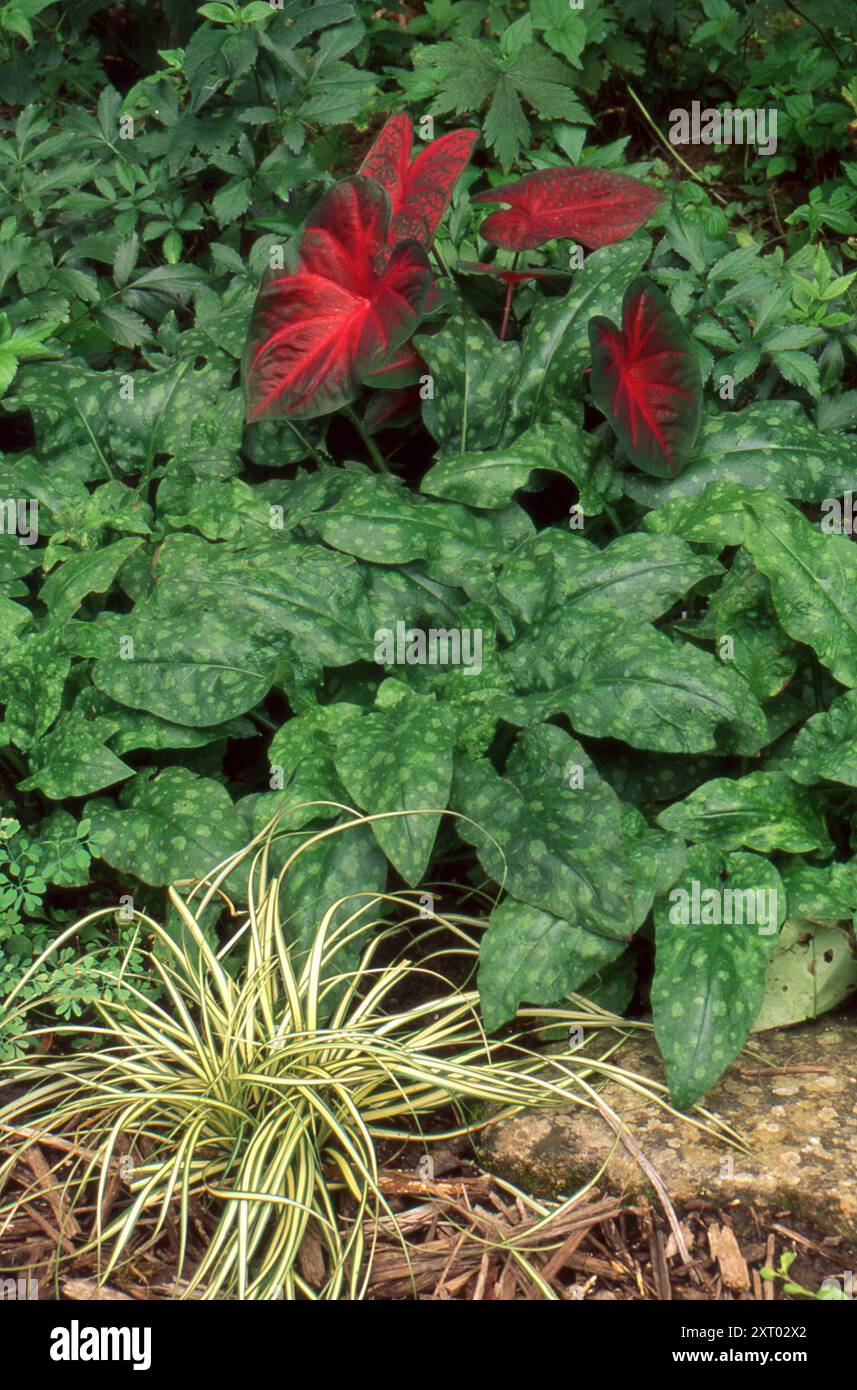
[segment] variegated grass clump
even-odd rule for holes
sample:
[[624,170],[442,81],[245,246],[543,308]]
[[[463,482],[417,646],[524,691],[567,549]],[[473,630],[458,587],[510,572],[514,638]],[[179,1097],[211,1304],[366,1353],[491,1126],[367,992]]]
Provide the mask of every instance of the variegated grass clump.
[[[390,926],[390,912],[415,909],[410,896],[364,894],[332,904],[320,920],[311,950],[296,954],[281,916],[281,886],[296,858],[320,839],[366,821],[356,816],[301,843],[277,874],[271,868],[271,850],[283,837],[273,824],[184,898],[173,887],[169,895],[187,933],[181,943],[149,915],[136,914],[148,979],[126,980],[125,999],[99,998],[97,1028],[79,1022],[52,1028],[54,1050],[7,1063],[0,1074],[19,1094],[0,1111],[0,1137],[21,1137],[0,1169],[1,1194],[20,1150],[41,1133],[74,1140],[74,1158],[63,1181],[62,1202],[70,1211],[97,1208],[89,1249],[95,1252],[100,1283],[161,1238],[169,1222],[178,1234],[176,1295],[220,1299],[359,1298],[365,1293],[372,1266],[363,1226],[389,1208],[381,1191],[377,1143],[386,1138],[425,1144],[479,1127],[486,1107],[508,1109],[572,1102],[596,1104],[591,1081],[606,1073],[650,1094],[650,1086],[608,1062],[629,1025],[591,1006],[519,1011],[517,1033],[496,1041],[485,1036],[475,989],[457,987],[449,977],[472,974],[478,951],[470,918],[437,916],[420,962],[407,959],[401,923]],[[250,858],[248,906],[233,937],[219,950],[209,944],[199,922],[227,879]],[[309,1231],[323,1252],[324,1278],[311,1284],[297,1258]],[[602,1031],[600,1049],[555,1045],[557,1033],[575,1039],[579,1028]],[[422,1135],[420,1119],[442,1109],[455,1115],[445,1134]],[[189,1239],[203,1212],[208,1242],[201,1260],[188,1256]],[[105,1193],[117,1173],[126,1180],[124,1198],[105,1216]],[[419,981],[421,1002],[401,1004],[396,994]],[[57,939],[54,950],[103,913],[92,913]],[[20,1194],[0,1206],[0,1224],[22,1204]],[[23,1014],[32,1007],[11,996],[5,1007]],[[555,1041],[549,1054],[537,1045],[548,1034]],[[26,1034],[35,1043],[46,1028]]]

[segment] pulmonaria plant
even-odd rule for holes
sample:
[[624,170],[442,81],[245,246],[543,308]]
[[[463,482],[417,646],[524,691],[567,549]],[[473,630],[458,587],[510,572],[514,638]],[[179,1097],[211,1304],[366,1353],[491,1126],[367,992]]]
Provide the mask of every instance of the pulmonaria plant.
[[[636,178],[584,167],[542,169],[494,186],[455,197],[454,222],[480,260],[443,259],[463,238],[432,244],[476,143],[473,130],[453,131],[413,155],[411,125],[403,116],[388,121],[355,175],[336,184],[312,211],[288,268],[266,277],[251,318],[243,369],[249,420],[310,420],[315,471],[298,470],[282,509],[288,536],[259,543],[257,529],[207,515],[199,535],[166,542],[148,622],[174,622],[187,601],[189,570],[206,593],[204,625],[223,671],[223,632],[240,611],[226,678],[184,717],[213,726],[243,715],[274,682],[293,710],[269,744],[280,787],[246,799],[252,829],[286,801],[299,834],[353,806],[370,817],[347,864],[320,847],[313,875],[292,905],[296,934],[309,933],[322,883],[331,900],[398,882],[422,891],[450,879],[446,856],[466,854],[473,883],[495,882],[497,895],[480,951],[479,985],[487,1028],[501,1027],[523,1002],[548,1006],[576,989],[621,1012],[634,994],[637,940],[654,937],[653,1021],[674,1102],[686,1107],[708,1091],[757,1026],[804,1017],[820,1005],[781,988],[783,975],[812,968],[821,1000],[835,1002],[857,986],[857,967],[843,922],[857,913],[857,875],[847,854],[857,772],[857,548],[813,525],[811,509],[848,488],[854,466],[843,439],[818,431],[795,400],[774,399],[734,408],[702,390],[707,343],[725,339],[718,323],[686,329],[660,285],[674,283],[675,211],[656,254],[642,228],[663,197]],[[93,680],[112,700],[139,700],[154,716],[176,718],[150,684],[135,690],[128,663],[99,659]],[[326,467],[358,429],[368,462]],[[577,270],[558,269],[557,240],[589,248]],[[745,252],[718,245],[711,261],[729,269]],[[479,666],[453,654],[466,637],[479,642]],[[510,338],[512,293],[526,284]],[[351,434],[328,426],[347,407]],[[484,276],[506,288],[499,306]],[[678,256],[694,242],[679,226]]]

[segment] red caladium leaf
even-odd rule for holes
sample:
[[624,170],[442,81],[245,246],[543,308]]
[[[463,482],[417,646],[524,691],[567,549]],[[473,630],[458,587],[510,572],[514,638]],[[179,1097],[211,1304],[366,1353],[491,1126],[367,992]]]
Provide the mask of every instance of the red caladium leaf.
[[387,121],[363,162],[359,173],[380,183],[390,198],[393,215],[389,236],[391,245],[410,236],[428,246],[447,207],[456,181],[468,162],[479,132],[464,129],[456,130],[433,141],[411,162],[413,136],[410,118],[399,114]]
[[640,227],[663,201],[662,195],[643,183],[624,175],[586,167],[567,166],[528,173],[518,182],[500,186],[474,197],[473,202],[504,202],[510,207],[490,215],[480,229],[482,236],[494,244],[516,251],[535,248],[554,238],[574,240],[589,248],[599,248],[624,238]]
[[592,360],[591,388],[594,401],[609,420],[628,456],[641,469],[657,476],[676,476],[687,463],[700,425],[702,409],[702,383],[697,359],[686,331],[665,295],[645,278],[638,278],[628,287],[623,300],[622,328],[617,328],[608,318],[596,317],[590,320],[589,331]]
[[387,361],[417,326],[432,279],[426,251],[413,240],[402,242],[388,254],[387,241],[391,216],[389,197],[375,181],[359,176],[335,184],[310,214],[302,239],[296,272],[275,272],[261,287],[251,319],[244,356],[243,369],[249,421],[274,416],[310,417],[329,413],[355,398],[365,377]]

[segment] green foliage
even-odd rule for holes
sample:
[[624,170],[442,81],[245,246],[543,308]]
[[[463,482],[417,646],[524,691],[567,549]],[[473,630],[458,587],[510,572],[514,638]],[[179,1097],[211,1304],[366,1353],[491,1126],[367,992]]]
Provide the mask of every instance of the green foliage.
[[[671,923],[669,892],[696,879],[713,889],[776,888],[778,916],[848,931],[857,909],[851,856],[857,816],[857,550],[825,523],[854,483],[857,173],[851,140],[857,96],[848,70],[857,35],[846,6],[818,5],[815,27],[785,8],[715,1],[679,7],[599,0],[577,11],[555,1],[432,0],[403,24],[389,11],[350,0],[130,9],[121,58],[90,2],[70,13],[18,0],[0,10],[0,390],[7,450],[0,465],[0,700],[3,712],[0,787],[9,821],[0,873],[0,995],[64,926],[71,911],[204,876],[281,808],[296,848],[355,809],[372,818],[356,834],[318,839],[288,880],[287,931],[306,947],[319,909],[354,891],[484,894],[490,907],[478,975],[488,1027],[581,989],[594,995],[656,947],[652,1008],[675,1099],[687,1105],[715,1081],[759,1016],[772,940],[745,927]],[[408,428],[364,433],[370,393],[333,418],[245,422],[238,368],[258,280],[271,266],[288,267],[306,214],[336,177],[353,173],[383,118],[405,103],[421,140],[461,120],[481,130],[483,152],[460,180],[434,249],[443,273],[414,343],[423,363]],[[705,415],[688,468],[659,480],[634,470],[591,404],[588,322],[599,315],[618,323],[625,288],[644,269],[685,324],[705,387]],[[513,264],[483,240],[474,185],[570,162],[647,177],[668,199],[643,233],[578,258],[566,242],[547,242],[526,261],[544,276],[505,291],[466,263]],[[714,104],[779,108],[778,153],[708,146],[691,179],[653,134],[634,97],[663,131],[677,91],[708,92]],[[62,949],[64,1008],[85,1007],[85,949],[117,975],[130,934],[110,917],[84,945]],[[398,628],[480,636],[468,662],[422,657]],[[20,500],[39,504],[33,542],[8,522]]]

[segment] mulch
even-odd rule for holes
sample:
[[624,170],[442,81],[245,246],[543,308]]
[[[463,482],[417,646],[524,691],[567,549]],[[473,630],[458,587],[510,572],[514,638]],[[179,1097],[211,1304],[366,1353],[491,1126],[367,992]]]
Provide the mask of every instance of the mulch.
[[[466,1150],[434,1154],[429,1177],[419,1167],[403,1167],[403,1152],[394,1153],[400,1164],[383,1168],[381,1186],[391,1212],[366,1223],[365,1234],[374,1250],[368,1297],[373,1300],[524,1301],[544,1299],[546,1287],[562,1300],[778,1301],[790,1298],[777,1283],[761,1279],[762,1266],[775,1266],[785,1250],[797,1253],[790,1277],[814,1290],[823,1280],[857,1264],[857,1251],[819,1233],[787,1212],[761,1210],[737,1203],[721,1208],[702,1200],[687,1204],[670,1223],[659,1206],[626,1202],[622,1196],[590,1190],[573,1204],[541,1203],[539,1212],[492,1175],[479,1171]],[[63,1197],[63,1176],[75,1148],[63,1139],[41,1137],[21,1153],[3,1197],[25,1193],[25,1205],[14,1219],[0,1217],[0,1279],[19,1275],[38,1280],[39,1299],[167,1299],[175,1297],[176,1232],[169,1228],[153,1243],[146,1242],[106,1288],[97,1287],[95,1252],[80,1252],[95,1224],[95,1206],[69,1212]],[[198,1210],[189,1252],[190,1270],[202,1254],[207,1236],[205,1212]],[[309,1236],[301,1256],[302,1273],[312,1281],[322,1253]],[[103,1203],[110,1210],[121,1197],[119,1184],[109,1184]]]

